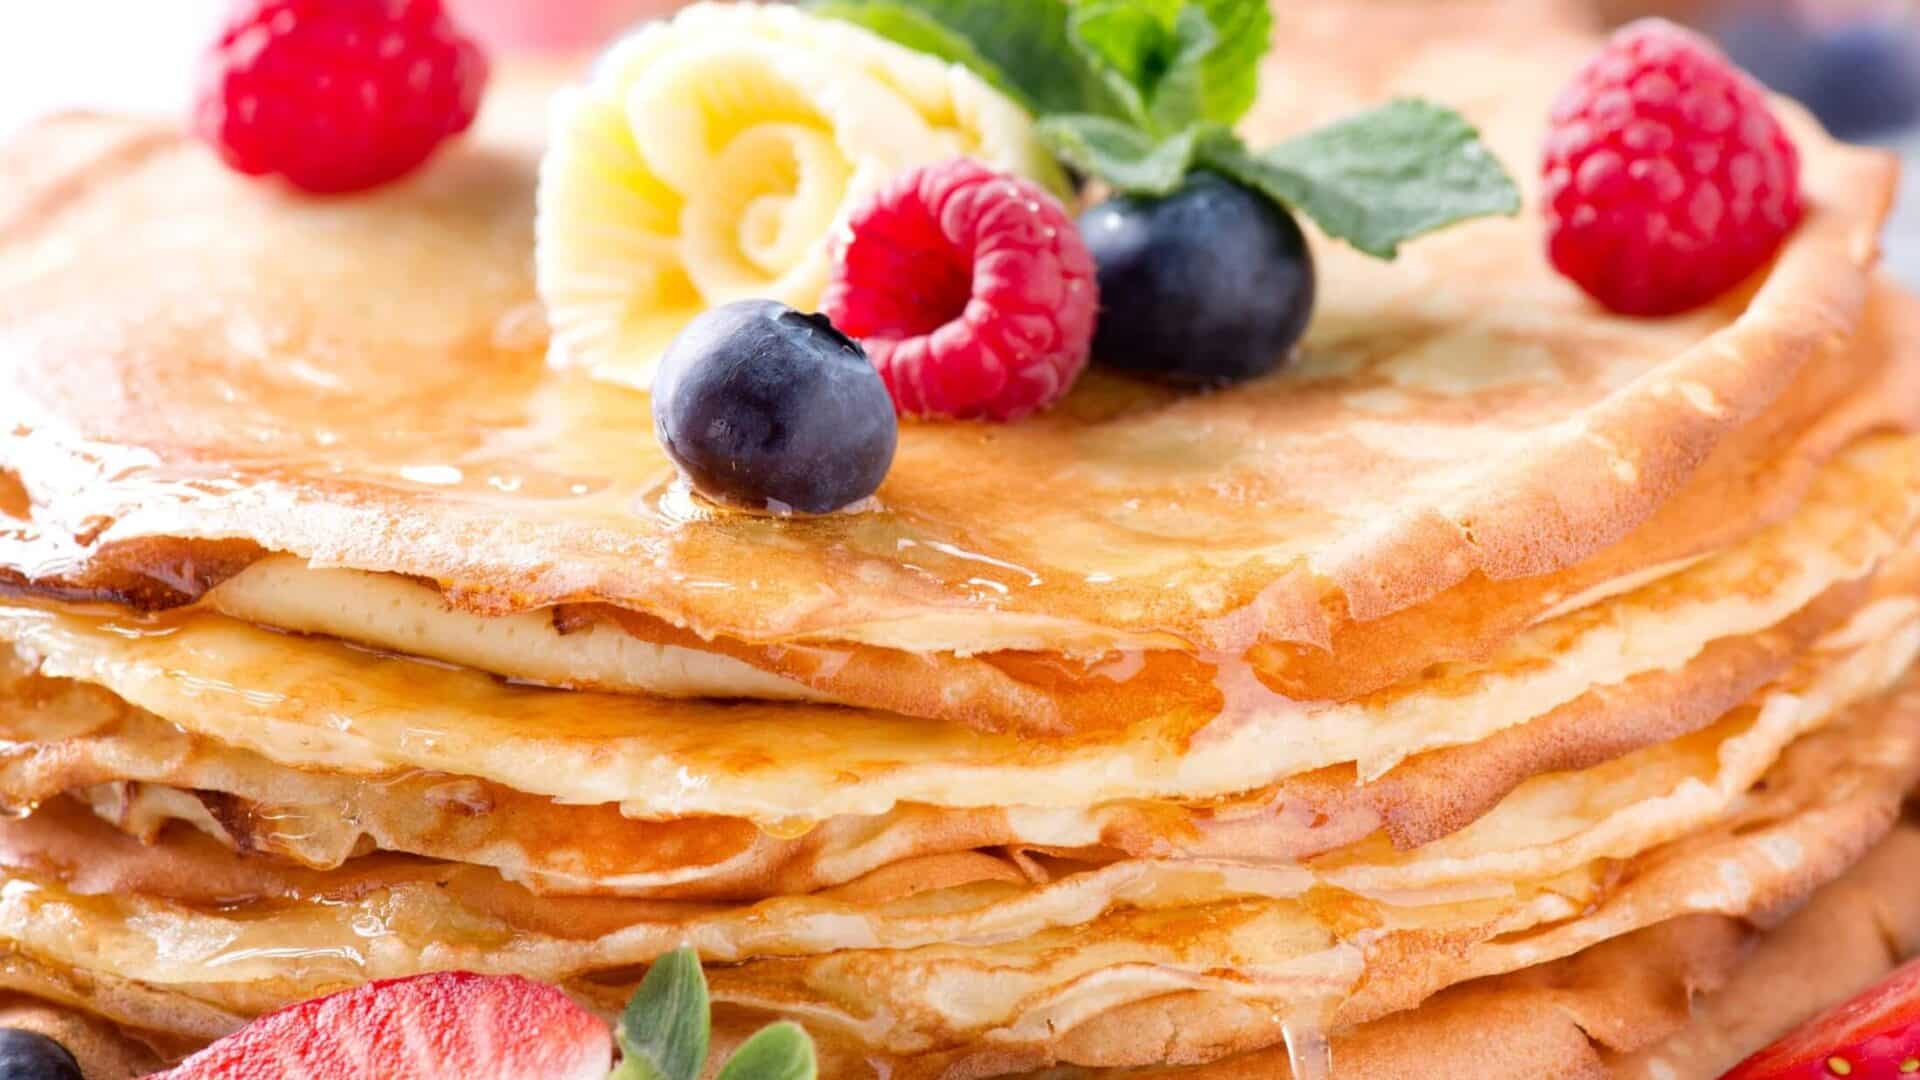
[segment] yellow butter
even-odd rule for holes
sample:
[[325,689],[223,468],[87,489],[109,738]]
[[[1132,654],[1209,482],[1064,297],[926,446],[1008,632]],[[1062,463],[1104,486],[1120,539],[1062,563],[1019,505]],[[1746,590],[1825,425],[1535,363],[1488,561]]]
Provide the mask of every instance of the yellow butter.
[[556,100],[553,139],[542,166],[537,227],[537,277],[553,330],[551,361],[618,383],[646,388],[658,358],[674,335],[698,312],[737,299],[764,297],[813,311],[828,281],[835,234],[854,204],[908,168],[965,155],[1064,191],[1064,179],[1023,109],[964,68],[903,47],[856,27],[786,7],[710,2],[640,31],[609,53],[586,86],[567,91]]

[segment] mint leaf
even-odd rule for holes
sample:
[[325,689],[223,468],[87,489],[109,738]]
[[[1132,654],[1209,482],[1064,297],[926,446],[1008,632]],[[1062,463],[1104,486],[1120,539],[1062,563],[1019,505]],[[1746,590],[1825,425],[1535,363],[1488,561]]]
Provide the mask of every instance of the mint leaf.
[[779,1022],[762,1029],[741,1045],[718,1074],[717,1080],[816,1080],[817,1062],[813,1044],[802,1028],[792,1022]]
[[1056,156],[1083,173],[1098,177],[1122,192],[1147,195],[1165,195],[1178,188],[1191,166],[1201,131],[1193,128],[1167,139],[1157,141],[1134,126],[1106,117],[1084,114],[1046,116],[1037,124],[1037,134]]
[[1169,55],[1173,22],[1181,7],[1177,0],[1079,0],[1071,5],[1068,26],[1071,42],[1097,64],[1108,68],[1136,88],[1150,87],[1158,78]]
[[[1062,0],[831,0],[809,6],[831,17],[847,19],[850,12],[878,4],[910,10],[966,42],[1025,99],[1036,114],[1085,112],[1119,114],[1122,108],[1097,74],[1092,71],[1068,40],[1069,3]],[[911,27],[897,21],[877,20],[867,27],[913,49],[925,37],[918,25]],[[905,32],[908,38],[895,37],[895,31]]]
[[1198,6],[1189,4],[1178,11],[1169,44],[1171,54],[1151,90],[1149,115],[1154,127],[1163,132],[1183,131],[1204,120],[1208,57],[1214,54],[1219,44],[1218,34],[1208,15]]
[[1366,209],[1351,199],[1346,191],[1336,186],[1321,190],[1313,179],[1295,170],[1266,160],[1249,149],[1239,137],[1229,132],[1221,132],[1206,140],[1195,152],[1199,163],[1263,194],[1273,201],[1308,214],[1327,234],[1354,242],[1343,223],[1363,218]]
[[964,66],[1033,113],[1041,107],[995,63],[979,52],[972,41],[904,2],[896,0],[822,0],[810,6],[813,13],[855,24],[906,47]]
[[615,1034],[624,1058],[612,1075],[612,1080],[697,1080],[708,1058],[710,1034],[708,990],[696,951],[683,947],[654,961],[620,1018]]
[[1273,18],[1267,0],[1188,0],[1204,12],[1212,28],[1216,44],[1202,59],[1200,115],[1211,122],[1228,126],[1236,122],[1251,108],[1257,96],[1261,60],[1269,49]]
[[1179,133],[1204,119],[1206,59],[1216,51],[1219,37],[1206,11],[1197,5],[1176,0],[1077,0],[1069,19],[1070,40],[1125,110],[1125,118],[1151,134],[1162,136]]
[[1250,107],[1257,91],[1259,62],[1266,49],[1272,19],[1264,0],[1077,0],[1069,18],[1069,38],[1126,109],[1126,118],[1162,137],[1202,122],[1230,124]]
[[1519,209],[1518,189],[1469,124],[1454,111],[1422,101],[1400,100],[1255,153],[1233,134],[1230,126],[1253,105],[1272,23],[1266,0],[810,0],[814,10],[866,26],[902,44],[969,67],[1025,103],[1038,116],[1037,133],[1060,160],[1124,193],[1151,196],[1169,195],[1195,167],[1209,167],[1313,219],[1323,231],[1371,255],[1391,259],[1409,239],[1467,219]]
[[1377,257],[1394,258],[1401,242],[1473,217],[1517,212],[1521,200],[1513,181],[1463,118],[1450,109],[1423,101],[1401,100],[1334,123],[1255,154],[1224,131],[1208,137],[1196,153],[1201,162],[1310,216],[1325,232]]
[[1170,25],[1178,0],[1080,0],[1072,5],[1068,21],[1069,40],[1091,71],[1102,81],[1114,100],[1122,106],[1127,119],[1139,126],[1148,126],[1147,103],[1150,90],[1164,68],[1171,38]]

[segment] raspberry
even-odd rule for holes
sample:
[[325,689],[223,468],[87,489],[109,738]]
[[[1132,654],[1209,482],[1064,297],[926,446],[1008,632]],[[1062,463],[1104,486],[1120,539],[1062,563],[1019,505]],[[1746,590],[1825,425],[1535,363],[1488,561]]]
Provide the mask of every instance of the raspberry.
[[1624,27],[1574,78],[1554,105],[1543,165],[1549,256],[1556,267],[1604,305],[1621,314],[1659,316],[1696,308],[1735,286],[1767,262],[1802,216],[1797,151],[1771,110],[1761,88],[1703,39],[1668,22],[1649,19]]
[[1024,179],[999,174],[968,158],[910,170],[856,208],[849,219],[850,233],[821,307],[841,331],[862,341],[902,416],[1011,420],[1051,404],[1064,395],[1087,363],[1098,303],[1094,263],[1072,220],[1054,197]]
[[455,28],[437,0],[241,0],[204,60],[194,127],[236,171],[250,175],[277,174],[296,187],[316,194],[364,190],[399,178],[423,163],[443,140],[468,128],[476,115],[487,75],[487,65],[478,47]]

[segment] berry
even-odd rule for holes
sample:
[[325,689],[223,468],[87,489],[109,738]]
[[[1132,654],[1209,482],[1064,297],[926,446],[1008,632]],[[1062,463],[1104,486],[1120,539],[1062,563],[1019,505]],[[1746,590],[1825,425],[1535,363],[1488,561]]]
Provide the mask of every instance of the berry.
[[1868,138],[1901,131],[1920,118],[1920,41],[1913,16],[1855,21],[1817,39],[1813,74],[1801,99],[1835,135],[1844,138]]
[[72,1054],[58,1042],[38,1032],[9,1028],[0,1030],[0,1078],[7,1080],[84,1080],[83,1074]]
[[656,372],[652,386],[655,427],[660,444],[701,493],[717,501],[755,510],[828,514],[874,493],[891,465],[899,428],[887,390],[863,350],[822,315],[805,315],[770,300],[746,300],[712,309],[695,318],[669,347]]
[[1080,228],[1095,257],[1103,306],[1093,352],[1101,364],[1178,383],[1221,384],[1253,378],[1273,370],[1291,352],[1310,320],[1317,286],[1314,263],[1301,230],[1285,208],[1215,174],[1202,171],[1189,177],[1179,189],[1164,198],[1120,197],[1094,206],[1081,215]]
[[294,1005],[261,1018],[204,1049],[155,1080],[212,1080],[216,1078],[300,1076],[315,1080],[356,1080],[377,1075],[385,1080],[439,1080],[446,1077],[486,1077],[495,1080],[604,1080],[612,1061],[612,1038],[606,1024],[551,986],[518,977],[442,972],[368,984],[348,991]]
[[1644,20],[1624,28],[1577,74],[1553,107],[1543,169],[1549,256],[1556,267],[1606,307],[1627,315],[1661,316],[1699,307],[1741,282],[1767,262],[1802,216],[1797,153],[1759,87],[1699,36],[1661,20]]
[[1770,5],[1734,5],[1724,17],[1713,22],[1714,35],[1731,58],[1775,91],[1801,101],[1837,137],[1852,139],[1879,137],[1905,129],[1920,118],[1920,20],[1909,14],[1866,10],[1814,18],[1810,10]]
[[1006,421],[1047,407],[1065,395],[1086,365],[1097,304],[1093,262],[1065,209],[1050,194],[1028,180],[999,174],[968,158],[910,170],[852,211],[850,233],[821,306],[835,324],[864,344],[901,415]]
[[194,118],[196,129],[236,171],[249,175],[277,175],[298,188],[317,194],[365,190],[401,177],[422,164],[442,141],[468,128],[477,113],[488,69],[479,48],[455,28],[437,0],[240,0],[204,61]]
[[1878,985],[1812,1019],[1727,1072],[1721,1080],[1828,1080],[1845,1075],[1860,1079],[1920,1076],[1920,959],[1895,971]]

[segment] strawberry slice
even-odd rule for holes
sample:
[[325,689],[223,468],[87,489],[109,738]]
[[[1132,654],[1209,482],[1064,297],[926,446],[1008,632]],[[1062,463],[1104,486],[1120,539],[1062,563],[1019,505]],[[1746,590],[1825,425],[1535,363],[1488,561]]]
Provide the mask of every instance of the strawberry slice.
[[1920,1076],[1920,959],[1899,969],[1872,989],[1818,1016],[1736,1066],[1721,1080],[1910,1080]]
[[442,1080],[449,1077],[492,1078],[496,1080],[604,1080],[612,1065],[612,1041],[608,1026],[553,987],[522,978],[444,972],[375,983],[281,1009],[202,1050],[156,1080],[249,1080],[272,1077],[293,1080]]

